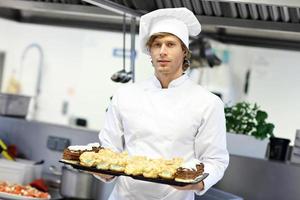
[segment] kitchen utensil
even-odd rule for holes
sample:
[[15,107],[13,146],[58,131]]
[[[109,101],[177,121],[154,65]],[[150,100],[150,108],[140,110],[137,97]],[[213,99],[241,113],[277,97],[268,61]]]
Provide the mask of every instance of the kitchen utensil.
[[117,82],[125,83],[129,82],[132,78],[132,72],[126,72],[125,68],[126,52],[126,43],[125,45],[126,37],[126,16],[124,13],[123,18],[123,69],[113,74],[111,78],[112,81]]
[[126,83],[131,80],[131,74],[133,73],[129,72],[126,72],[124,68],[123,70],[121,70],[117,72],[112,75],[111,79],[116,82]]
[[52,166],[49,168],[52,173],[56,175],[61,175],[60,192],[61,196],[65,197],[66,198],[87,199],[92,199],[93,197],[94,192],[93,191],[95,183],[94,180],[93,175],[76,170],[69,166],[62,166],[62,168],[61,172],[54,166]]

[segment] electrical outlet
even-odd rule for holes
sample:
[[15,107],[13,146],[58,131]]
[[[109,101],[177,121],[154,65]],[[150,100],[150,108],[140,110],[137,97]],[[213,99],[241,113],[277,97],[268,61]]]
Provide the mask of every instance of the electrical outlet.
[[66,138],[64,138],[53,136],[48,136],[47,145],[47,147],[51,150],[58,151],[62,151],[70,145],[70,139]]
[[56,150],[57,142],[55,138],[56,137],[51,136],[48,136],[47,145],[48,148],[52,150]]
[[57,151],[62,151],[70,145],[70,140],[65,138],[60,138],[58,141],[56,148]]

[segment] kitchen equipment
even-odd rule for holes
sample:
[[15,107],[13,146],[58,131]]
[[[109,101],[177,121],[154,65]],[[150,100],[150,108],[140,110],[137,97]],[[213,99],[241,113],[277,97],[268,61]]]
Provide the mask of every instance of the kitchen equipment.
[[222,62],[220,58],[218,58],[211,46],[210,41],[205,38],[201,37],[196,40],[193,41],[189,46],[191,53],[191,59],[192,63],[198,62],[203,63],[200,65],[196,65],[200,67],[204,63],[208,65],[204,65],[212,68],[212,67],[221,65]]
[[127,83],[128,82],[131,80],[131,72],[126,72],[124,68],[123,70],[121,70],[117,72],[112,75],[111,80],[113,80],[115,82]]
[[24,68],[25,61],[29,52],[35,49],[36,49],[39,55],[39,62],[37,68],[37,73],[35,89],[35,94],[32,99],[32,111],[29,113],[31,114],[30,117],[32,119],[36,119],[36,117],[39,107],[39,100],[41,92],[41,88],[43,76],[44,60],[44,54],[42,46],[37,43],[32,43],[25,47],[25,48],[22,53],[21,59],[20,62],[20,78],[21,80],[26,82],[26,80],[22,79],[23,72]]
[[293,149],[292,148],[291,162],[300,164],[300,130],[298,130],[296,131],[296,135],[295,137]]
[[23,185],[32,182],[33,180],[41,178],[42,166],[43,165],[38,165],[34,164],[37,163],[34,161],[22,159],[16,159],[16,161],[12,161],[5,159],[0,159],[0,181],[6,181],[10,183],[14,183]]
[[0,93],[0,115],[10,116],[22,118],[25,118],[27,114],[29,106],[30,101],[30,97],[28,96],[12,94],[4,93]]
[[126,16],[124,13],[123,18],[123,69],[115,73],[111,76],[111,80],[115,82],[127,83],[128,82],[132,79],[132,71],[126,72],[125,66],[126,54],[126,43],[125,45],[126,37]]
[[273,160],[284,161],[286,160],[287,151],[289,146],[290,140],[288,139],[272,137],[270,139],[270,146],[269,159]]
[[80,171],[72,168],[72,167],[63,165],[65,166],[62,166],[62,170],[60,173],[58,170],[55,166],[51,166],[50,169],[54,175],[61,175],[60,192],[61,196],[65,198],[88,199],[92,199],[94,194],[93,189],[95,184],[93,175],[86,173]]

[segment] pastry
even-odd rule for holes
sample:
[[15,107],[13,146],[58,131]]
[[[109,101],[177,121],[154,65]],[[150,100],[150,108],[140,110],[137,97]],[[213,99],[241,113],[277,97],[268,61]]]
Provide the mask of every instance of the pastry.
[[170,179],[174,179],[177,168],[178,168],[182,165],[183,161],[183,159],[181,158],[174,158],[170,160],[164,160],[166,161],[162,162],[162,168],[159,174],[159,175],[161,178]]
[[149,163],[144,167],[143,174],[143,176],[149,178],[158,178],[159,176],[160,171],[161,173],[162,168],[161,163],[162,159],[151,159],[147,162]]
[[144,156],[133,156],[128,159],[128,163],[125,168],[124,172],[129,175],[135,175],[133,176],[141,175],[143,174],[144,170],[148,164],[149,160],[149,159]]
[[110,166],[111,162],[111,161],[115,156],[117,154],[109,149],[104,149],[104,148],[100,150],[97,154],[96,159],[97,159],[96,163],[96,167],[97,169],[108,170]]
[[72,163],[78,163],[80,155],[84,152],[97,152],[101,149],[102,149],[99,143],[90,143],[86,145],[75,145],[67,147],[63,152],[63,156],[62,160]]
[[175,177],[175,181],[182,182],[193,182],[198,176],[202,175],[204,171],[204,164],[199,162],[201,161],[194,159],[190,161],[186,163],[185,163],[180,167],[176,170]]
[[80,164],[84,166],[91,167],[96,166],[97,157],[97,153],[93,152],[84,152],[80,155],[79,160],[80,158]]
[[110,170],[114,171],[123,172],[125,171],[125,168],[128,163],[128,161],[129,157],[127,152],[121,152],[123,153],[119,153],[115,155],[114,159],[111,159]]

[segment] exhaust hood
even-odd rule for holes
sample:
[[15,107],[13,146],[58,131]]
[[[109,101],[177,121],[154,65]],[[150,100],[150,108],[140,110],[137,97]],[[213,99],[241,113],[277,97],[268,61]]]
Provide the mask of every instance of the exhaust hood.
[[115,29],[121,32],[122,26],[122,16],[79,0],[0,0],[0,17],[13,20],[18,22],[27,23],[43,24],[47,25],[60,26],[80,28],[97,29]]
[[203,28],[202,35],[225,43],[275,48],[279,48],[295,50],[300,50],[300,1],[296,0],[215,0],[211,1],[205,0],[148,0],[144,1],[140,0],[0,0],[0,17],[14,20],[19,22],[45,24],[82,28],[99,29],[106,29],[120,31],[122,30],[122,14],[125,13],[129,16],[133,16],[137,18],[143,14],[153,10],[161,8],[180,7],[184,6],[193,11],[201,23]]

